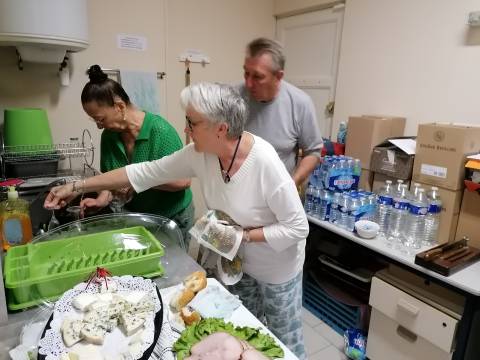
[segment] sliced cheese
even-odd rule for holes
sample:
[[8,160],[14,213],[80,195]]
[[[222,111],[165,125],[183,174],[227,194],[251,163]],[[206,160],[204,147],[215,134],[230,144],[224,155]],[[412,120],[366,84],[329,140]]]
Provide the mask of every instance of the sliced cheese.
[[149,294],[147,293],[148,292],[135,290],[135,291],[120,293],[119,294],[124,300],[131,304],[137,304],[142,301],[149,300],[150,298]]
[[73,299],[72,304],[75,308],[81,311],[86,311],[88,307],[89,306],[96,301],[97,301],[97,299],[96,295],[87,293],[81,293]]
[[120,322],[122,323],[124,331],[127,336],[130,336],[137,332],[141,327],[142,329],[144,322],[145,324],[146,319],[149,314],[147,313],[136,313],[138,314],[123,313],[120,317]]
[[94,324],[89,323],[85,323],[81,331],[81,333],[86,341],[92,344],[102,345],[106,334],[106,330]]
[[62,335],[64,342],[67,347],[70,347],[84,338],[81,332],[84,326],[84,324],[81,320],[68,318],[63,321],[61,328]]

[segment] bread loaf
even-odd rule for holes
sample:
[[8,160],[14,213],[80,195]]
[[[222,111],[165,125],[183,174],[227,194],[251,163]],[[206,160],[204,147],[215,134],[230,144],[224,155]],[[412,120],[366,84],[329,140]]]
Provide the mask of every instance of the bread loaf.
[[196,311],[187,306],[181,309],[180,314],[181,317],[184,322],[187,326],[192,324],[201,320],[201,318],[200,314]]
[[176,292],[172,297],[170,302],[170,306],[177,312],[178,312],[184,307],[194,298],[195,294],[190,288],[186,288]]
[[201,271],[196,271],[186,277],[183,283],[186,288],[190,288],[194,293],[196,293],[203,289],[207,286],[207,281],[205,273]]

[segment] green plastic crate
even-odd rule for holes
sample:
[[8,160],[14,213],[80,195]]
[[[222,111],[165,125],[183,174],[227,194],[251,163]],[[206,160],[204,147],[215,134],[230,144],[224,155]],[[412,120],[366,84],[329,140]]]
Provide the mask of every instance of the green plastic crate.
[[[157,239],[143,226],[137,226],[128,228],[73,237],[19,246],[10,248],[5,257],[5,264],[4,273],[7,292],[7,302],[9,310],[17,310],[40,304],[46,300],[51,301],[57,299],[66,291],[82,281],[86,281],[91,273],[96,270],[97,266],[106,268],[114,275],[138,275],[149,278],[163,275],[164,271],[159,258],[164,255],[163,247]],[[141,244],[143,248],[135,249],[125,249],[123,240],[131,235],[132,245]]]

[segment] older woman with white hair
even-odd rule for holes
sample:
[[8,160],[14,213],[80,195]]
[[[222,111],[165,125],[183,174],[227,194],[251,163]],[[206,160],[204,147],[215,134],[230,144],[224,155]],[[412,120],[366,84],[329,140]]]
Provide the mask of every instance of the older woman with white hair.
[[265,316],[268,327],[300,358],[305,358],[301,317],[302,301],[302,271],[305,254],[305,240],[308,233],[308,223],[295,184],[272,146],[261,138],[243,130],[247,114],[246,104],[239,94],[230,86],[208,83],[199,83],[185,88],[181,94],[181,102],[187,116],[186,130],[194,142],[171,155],[158,160],[129,165],[94,177],[53,188],[45,202],[46,208],[57,208],[65,205],[69,198],[78,193],[121,188],[130,185],[138,192],[178,179],[197,177],[208,209],[223,211],[244,229],[242,246],[244,275],[240,282],[229,289],[238,294],[246,307],[259,317]]

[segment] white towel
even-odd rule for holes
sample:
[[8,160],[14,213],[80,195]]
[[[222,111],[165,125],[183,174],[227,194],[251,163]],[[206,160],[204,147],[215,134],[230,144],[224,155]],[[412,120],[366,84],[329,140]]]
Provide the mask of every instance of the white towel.
[[156,72],[150,72],[132,71],[120,70],[120,81],[123,87],[129,96],[131,101],[141,109],[156,114],[160,114],[160,96],[157,76]]

